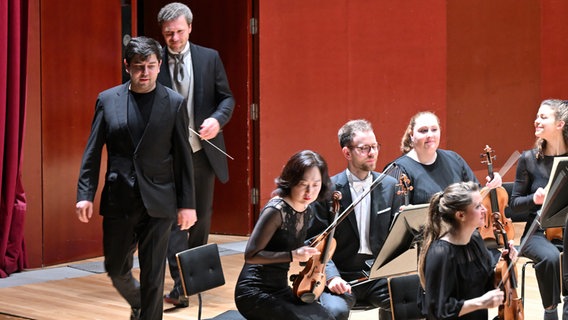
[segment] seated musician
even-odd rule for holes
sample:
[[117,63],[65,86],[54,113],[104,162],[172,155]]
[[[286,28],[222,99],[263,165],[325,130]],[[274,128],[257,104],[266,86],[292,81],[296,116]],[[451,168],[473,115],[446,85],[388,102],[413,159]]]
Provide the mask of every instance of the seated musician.
[[[390,307],[387,279],[379,279],[352,286],[348,282],[364,277],[362,271],[369,268],[364,261],[377,256],[387,236],[390,224],[400,205],[400,198],[396,193],[397,180],[389,176],[383,176],[384,178],[372,192],[367,194],[363,199],[345,219],[337,225],[334,235],[336,242],[336,249],[326,268],[327,287],[320,297],[320,303],[334,315],[336,319],[348,319],[350,310],[356,301],[377,307]],[[380,148],[370,123],[365,120],[353,120],[346,123],[338,132],[339,143],[343,155],[347,161],[347,169],[331,178],[336,190],[342,193],[340,213],[369,189],[371,184],[380,175],[374,171]],[[313,236],[322,231],[334,218],[334,214],[330,213],[326,205],[317,202],[318,211],[307,236]]]
[[304,150],[293,155],[285,165],[280,176],[276,180],[277,188],[273,193],[274,197],[265,205],[248,241],[245,250],[245,263],[238,278],[235,290],[235,303],[239,311],[246,319],[253,320],[273,319],[278,320],[301,320],[305,319],[322,320],[334,320],[333,316],[318,303],[303,303],[295,296],[288,283],[288,270],[292,261],[306,262],[314,255],[319,254],[319,249],[304,245],[309,222],[313,217],[313,208],[308,205],[316,200],[323,200],[328,194],[330,187],[327,165],[320,155],[312,151]]
[[[495,288],[495,273],[493,260],[482,239],[476,229],[482,225],[487,211],[483,204],[478,185],[472,182],[459,182],[449,186],[443,191],[436,193],[431,199],[427,222],[424,229],[424,239],[419,259],[419,274],[423,293],[419,302],[423,313],[429,319],[488,319],[488,308],[493,308],[503,304],[505,295],[501,288]],[[515,262],[517,255],[512,239],[509,243],[509,259]],[[503,269],[507,269],[507,264]]]
[[[543,203],[546,192],[544,188],[548,182],[555,156],[568,156],[568,105],[568,101],[548,99],[542,102],[535,119],[534,124],[536,140],[534,148],[523,152],[518,162],[515,181],[511,198],[511,206],[513,213],[521,211],[528,211],[529,213],[522,239],[527,238],[527,233]],[[520,254],[529,258],[535,262],[535,271],[543,307],[544,307],[544,320],[558,320],[557,306],[560,302],[561,291],[558,276],[560,271],[559,256],[559,251],[546,237],[543,229],[538,228],[535,233],[529,236]],[[563,319],[568,319],[568,304],[565,298]]]
[[[415,205],[428,203],[433,194],[441,191],[452,183],[472,181],[478,184],[478,180],[470,167],[462,157],[456,152],[439,148],[441,136],[441,130],[439,118],[431,111],[421,111],[412,116],[402,137],[400,149],[403,155],[393,161],[397,166],[397,176],[401,172],[409,179],[411,187],[405,203]],[[493,179],[486,177],[486,188],[496,188],[501,186],[502,182],[500,174],[495,172]],[[496,262],[501,254],[494,239],[485,242],[491,249],[493,258]]]
[[[478,182],[477,178],[465,160],[456,152],[439,148],[441,133],[439,118],[432,112],[426,111],[415,114],[411,119],[403,135],[400,148],[403,155],[394,161],[404,174],[409,178],[412,189],[409,193],[409,204],[421,204],[428,203],[432,195],[442,190],[452,183],[471,181]],[[494,179],[487,183],[487,187],[492,188],[500,186],[502,182],[500,174],[494,173]],[[487,181],[491,180],[487,176]]]

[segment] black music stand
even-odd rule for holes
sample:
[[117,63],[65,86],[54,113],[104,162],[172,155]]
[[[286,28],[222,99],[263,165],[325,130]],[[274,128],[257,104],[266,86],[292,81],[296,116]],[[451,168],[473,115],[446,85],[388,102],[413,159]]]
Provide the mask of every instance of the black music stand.
[[418,249],[414,244],[415,240],[421,233],[422,226],[426,223],[429,204],[421,204],[407,206],[395,216],[388,235],[382,248],[371,267],[369,274],[369,279],[374,279],[417,271],[417,265]]
[[568,157],[555,157],[550,177],[546,189],[548,190],[541,209],[541,226],[544,228],[559,227],[564,227],[568,211]]

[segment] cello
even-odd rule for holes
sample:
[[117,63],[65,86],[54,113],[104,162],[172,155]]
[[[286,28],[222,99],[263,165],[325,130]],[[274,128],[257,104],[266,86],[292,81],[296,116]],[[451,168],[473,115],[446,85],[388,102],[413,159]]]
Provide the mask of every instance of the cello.
[[[496,267],[495,272],[495,282],[499,284],[496,285],[503,290],[505,294],[505,298],[504,303],[499,306],[496,319],[503,320],[524,320],[524,313],[523,304],[516,291],[517,284],[516,267],[508,254],[506,256],[501,258]],[[498,233],[502,236],[504,243],[508,244],[507,232],[506,232],[499,213],[497,212],[492,214],[493,221],[493,225]]]
[[[326,284],[325,266],[335,251],[336,246],[336,242],[334,238],[335,227],[328,232],[324,232],[315,238],[310,245],[318,249],[320,253],[311,257],[306,263],[305,268],[296,275],[292,275],[291,278],[293,291],[300,300],[305,303],[313,303],[322,294]],[[334,215],[334,221],[337,220],[340,207],[340,201],[343,195],[338,191],[334,191],[332,197],[332,211]]]
[[[502,186],[492,189],[485,187],[480,191],[482,195],[489,195],[483,198],[483,204],[488,212],[485,217],[485,223],[479,230],[481,235],[484,240],[495,240],[498,246],[502,245],[507,246],[507,242],[499,236],[500,234],[493,225],[493,216],[495,213],[499,213],[499,218],[502,225],[507,234],[514,240],[515,234],[515,230],[511,219],[506,217],[504,213],[505,208],[508,204],[508,192]],[[487,144],[481,157],[485,158],[480,162],[488,165],[488,175],[492,180],[494,176],[493,169],[493,163],[492,161],[496,156],[491,154],[494,152]]]

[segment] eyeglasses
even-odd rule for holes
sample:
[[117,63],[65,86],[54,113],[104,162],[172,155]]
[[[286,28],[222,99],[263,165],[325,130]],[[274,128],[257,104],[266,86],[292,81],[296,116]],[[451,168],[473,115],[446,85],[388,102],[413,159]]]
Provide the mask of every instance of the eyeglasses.
[[357,149],[360,154],[365,155],[366,155],[372,150],[375,152],[379,152],[381,145],[379,144],[374,144],[372,145],[353,146],[348,147],[351,149]]

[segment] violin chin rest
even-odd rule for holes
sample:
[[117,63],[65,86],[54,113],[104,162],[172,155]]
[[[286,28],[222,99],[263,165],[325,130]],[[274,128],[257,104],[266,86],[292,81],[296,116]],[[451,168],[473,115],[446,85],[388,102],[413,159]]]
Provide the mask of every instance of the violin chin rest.
[[316,296],[315,294],[310,292],[306,292],[306,293],[301,294],[300,299],[302,302],[307,303],[312,303],[316,300]]

